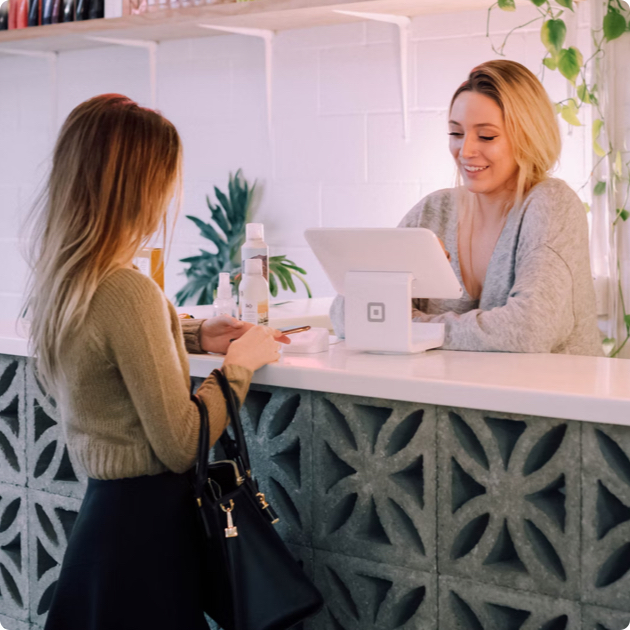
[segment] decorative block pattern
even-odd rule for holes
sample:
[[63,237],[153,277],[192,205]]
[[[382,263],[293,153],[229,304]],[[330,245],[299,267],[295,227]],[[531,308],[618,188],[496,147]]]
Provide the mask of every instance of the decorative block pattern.
[[[630,618],[630,427],[583,423],[254,385],[243,406],[242,416],[256,478],[281,517],[278,530],[325,595],[326,609],[295,630],[625,630]],[[26,360],[0,356],[0,621],[10,630],[42,630],[69,539],[87,484],[72,469],[55,403],[42,392]],[[15,451],[18,470],[6,463],[6,455]]]
[[579,597],[580,545],[580,480],[578,460],[580,445],[579,423],[558,420],[457,409],[438,408],[439,485],[438,490],[439,572],[523,590],[573,599]]
[[439,576],[439,628],[443,630],[580,630],[581,626],[580,608],[577,602],[516,591],[467,580],[458,579],[447,576]]
[[437,630],[437,575],[406,568],[379,563],[339,554],[315,550],[315,581],[324,596],[327,609],[314,620],[316,630],[416,630]]
[[28,620],[29,589],[28,576],[29,558],[27,536],[27,510],[26,489],[13,485],[0,483],[0,611],[13,619]]
[[630,623],[630,612],[623,612],[616,610],[593,606],[583,606],[582,611],[582,630],[625,630]]
[[585,601],[603,606],[630,610],[630,427],[599,424],[585,424],[582,429],[582,473],[583,495],[582,530],[582,591]]
[[427,571],[435,570],[435,408],[416,404],[331,394],[313,394],[314,458],[314,547],[394,565],[405,566]]
[[73,466],[64,437],[58,409],[54,400],[43,392],[30,364],[26,365],[26,407],[25,411],[27,428],[26,435],[28,471],[28,486],[33,489],[44,489],[48,492],[79,498],[84,496],[87,485],[87,475],[80,466]]
[[22,358],[0,355],[0,481],[23,486],[26,484],[26,427],[24,409],[24,366],[25,360]]
[[82,500],[35,490],[28,490],[28,545],[30,561],[29,565],[30,615],[31,622],[43,626],[48,612],[71,532],[79,512]]

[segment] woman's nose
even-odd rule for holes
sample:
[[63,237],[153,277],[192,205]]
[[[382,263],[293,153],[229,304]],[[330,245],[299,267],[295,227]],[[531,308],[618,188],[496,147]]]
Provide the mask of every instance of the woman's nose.
[[463,158],[471,157],[475,155],[477,152],[476,142],[475,142],[474,138],[466,134],[463,139],[462,146],[460,150],[460,153]]

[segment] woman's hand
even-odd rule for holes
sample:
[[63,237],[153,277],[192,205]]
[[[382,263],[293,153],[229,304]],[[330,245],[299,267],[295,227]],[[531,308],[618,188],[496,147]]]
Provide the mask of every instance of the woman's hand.
[[233,317],[226,315],[220,315],[213,318],[207,319],[201,324],[201,348],[206,352],[211,352],[225,354],[228,350],[231,341],[239,338],[252,328],[253,324],[241,321]]
[[442,240],[438,237],[438,239],[443,250],[449,262],[451,261],[451,256],[449,252],[445,249],[445,246]]
[[223,366],[231,364],[238,365],[254,371],[267,364],[277,361],[280,357],[280,343],[290,343],[289,339],[278,330],[264,326],[250,326],[247,331],[229,346]]

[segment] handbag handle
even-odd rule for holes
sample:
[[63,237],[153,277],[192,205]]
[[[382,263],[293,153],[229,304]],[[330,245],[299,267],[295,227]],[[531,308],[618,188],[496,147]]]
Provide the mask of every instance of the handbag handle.
[[[215,369],[212,373],[220,386],[225,399],[228,415],[235,434],[235,439],[231,439],[226,429],[220,438],[220,442],[229,458],[237,460],[241,467],[241,473],[245,475],[251,474],[251,468],[250,461],[239,412],[235,400],[234,393],[227,379],[221,370]],[[200,423],[194,486],[195,498],[200,499],[203,488],[208,479],[209,439],[209,423],[208,412],[205,404],[199,396],[192,394],[191,399],[198,407],[200,414]]]

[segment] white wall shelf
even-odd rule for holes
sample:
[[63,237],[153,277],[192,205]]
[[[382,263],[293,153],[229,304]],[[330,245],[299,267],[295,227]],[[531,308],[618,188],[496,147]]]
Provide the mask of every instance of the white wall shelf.
[[397,15],[411,17],[425,14],[450,13],[488,8],[488,0],[359,0],[340,3],[336,0],[254,0],[249,2],[229,2],[203,6],[196,6],[123,17],[56,24],[0,32],[0,52],[5,49],[55,52],[104,46],[102,42],[90,38],[101,37],[118,40],[125,39],[140,41],[162,41],[207,36],[214,33],[200,25],[214,25],[224,27],[258,29],[277,31],[356,22],[365,19],[345,12]]

